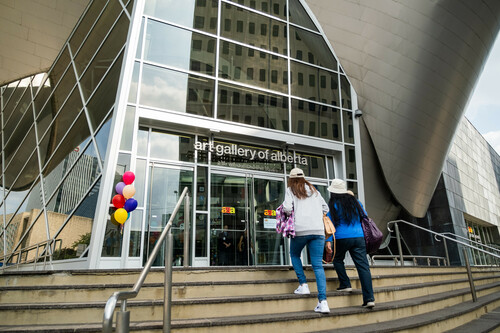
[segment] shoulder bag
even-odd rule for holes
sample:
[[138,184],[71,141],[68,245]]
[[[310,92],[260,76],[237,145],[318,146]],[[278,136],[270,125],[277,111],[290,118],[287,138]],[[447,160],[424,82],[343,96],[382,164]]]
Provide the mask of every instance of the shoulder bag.
[[332,236],[333,239],[332,244],[332,251],[333,252],[329,253],[326,251],[326,241],[325,244],[325,256],[324,263],[331,263],[333,260],[335,256],[336,250],[336,245],[335,232],[336,230],[330,218],[329,218],[327,214],[323,214],[323,219],[325,234],[325,240]]
[[370,254],[378,250],[383,240],[383,234],[371,218],[368,217],[361,205],[357,201],[360,212],[362,214],[360,219],[362,228],[363,229],[366,247],[367,254]]

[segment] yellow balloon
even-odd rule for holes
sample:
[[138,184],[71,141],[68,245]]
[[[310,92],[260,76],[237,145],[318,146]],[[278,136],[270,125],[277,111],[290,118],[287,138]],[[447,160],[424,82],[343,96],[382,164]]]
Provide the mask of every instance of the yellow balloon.
[[127,185],[123,188],[122,193],[122,195],[127,199],[132,198],[135,193],[135,187],[132,185]]
[[127,220],[128,216],[128,214],[126,210],[122,208],[120,208],[115,211],[114,216],[116,221],[122,224]]

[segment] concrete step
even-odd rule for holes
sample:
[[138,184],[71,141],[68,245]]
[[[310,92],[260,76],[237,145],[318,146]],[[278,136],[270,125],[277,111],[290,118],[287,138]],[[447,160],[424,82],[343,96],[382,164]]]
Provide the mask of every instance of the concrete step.
[[[263,333],[268,332],[326,332],[349,333],[376,332],[394,332],[398,331],[413,332],[441,332],[459,327],[479,316],[500,306],[500,290],[484,295],[480,292],[487,288],[482,285],[477,302],[466,300],[447,306],[438,303],[448,298],[461,297],[454,291],[437,295],[429,295],[412,299],[379,303],[373,310],[365,309],[359,306],[354,307],[332,308],[330,314],[319,314],[310,310],[306,311],[290,312],[280,314],[270,313],[258,315],[244,315],[230,316],[219,318],[203,318],[188,320],[172,320],[172,332],[229,332],[247,333],[258,331]],[[101,323],[90,323],[86,324],[72,324],[0,326],[0,331],[11,332],[99,332],[102,328]],[[162,320],[131,322],[130,331],[153,332],[161,332],[163,327]],[[480,333],[484,331],[474,328],[466,332]],[[427,311],[421,313],[417,311],[425,307]]]
[[[247,315],[262,315],[268,313],[275,313],[305,311],[310,311],[317,303],[316,294],[306,295],[298,295],[288,292],[287,294],[275,295],[229,296],[209,298],[204,297],[198,298],[172,300],[172,318],[190,320],[197,318],[213,318],[239,315],[244,308]],[[102,318],[105,301],[95,302],[78,303],[74,302],[29,304],[25,303],[5,304],[0,304],[0,310],[3,315],[2,325],[14,325],[21,322],[27,324],[55,324],[60,323],[71,324],[77,318],[83,322],[95,322],[96,318]],[[442,300],[448,305],[464,301],[470,294],[467,281],[460,280],[447,283],[433,282],[403,286],[375,288],[375,297],[378,303],[417,298],[423,295],[439,295],[454,292],[455,297]],[[161,320],[163,313],[163,299],[158,300],[129,300],[127,305],[130,312],[132,321],[151,320]],[[351,293],[343,293],[335,291],[328,292],[329,303],[331,308],[358,307],[362,303],[361,290],[355,290]],[[492,279],[484,278],[477,283],[478,294],[483,294],[495,292],[500,289],[500,278]]]
[[[465,324],[446,331],[448,333],[468,333],[472,332],[477,333],[496,332],[500,332],[500,307],[499,307],[483,314],[479,317],[470,321]],[[479,307],[483,306],[480,301],[479,303],[474,305]]]
[[[316,327],[318,318],[328,317],[331,321],[336,319],[333,315],[319,315],[312,311],[317,302],[314,275],[310,267],[305,267],[312,295],[294,295],[293,291],[298,284],[292,267],[277,266],[273,267],[225,267],[205,269],[181,268],[174,269],[173,280],[172,326],[183,332],[200,332],[206,329],[216,332],[222,330],[243,332],[258,329],[265,332],[283,328],[291,320],[290,313],[300,314],[301,319],[297,319],[298,330],[307,331],[304,327]],[[140,274],[140,270],[112,270],[108,271],[65,271],[29,273],[7,272],[0,274],[0,326],[0,331],[39,331],[55,332],[72,331],[77,327],[80,332],[100,330],[105,302],[113,292],[130,290]],[[347,267],[352,280],[354,291],[346,294],[334,291],[338,285],[336,274],[330,265],[326,267],[328,298],[332,313],[347,313],[350,326],[369,325],[373,322],[385,322],[432,312],[466,302],[471,298],[466,272],[464,267],[371,267],[377,305],[368,317],[360,306],[362,298],[358,279],[354,267]],[[163,269],[153,269],[137,299],[127,301],[135,329],[146,331],[156,331],[163,314]],[[473,273],[479,298],[500,292],[500,268],[473,267]],[[285,319],[284,324],[269,319],[277,314]],[[244,312],[244,324],[235,324]],[[329,329],[341,325],[328,326],[309,331]],[[30,325],[30,329],[19,327],[19,323]],[[481,310],[470,310],[477,315]],[[379,316],[381,309],[387,311]]]
[[[118,269],[116,270],[84,270],[62,271],[42,271],[28,272],[6,271],[0,272],[0,286],[30,286],[53,285],[67,285],[116,284],[135,284],[140,274],[140,269]],[[184,268],[174,267],[172,278],[174,282],[238,281],[284,279],[295,279],[296,277],[292,267],[287,266],[244,267]],[[466,274],[464,267],[370,267],[373,276],[388,276],[395,275],[416,276],[433,275],[437,277],[449,274]],[[152,268],[146,279],[145,283],[164,283],[164,270],[160,268]],[[494,272],[500,272],[500,268],[474,267],[473,274],[490,274]],[[324,265],[327,278],[335,278],[336,274],[332,265]],[[347,266],[348,276],[357,277],[355,268]],[[311,267],[307,265],[305,274],[312,278],[314,276]]]
[[328,332],[337,333],[369,333],[376,332],[380,333],[391,332],[414,332],[439,333],[443,332],[464,333],[483,333],[490,332],[494,329],[500,326],[500,308],[492,310],[492,308],[500,304],[500,293],[495,293],[478,298],[477,303],[471,300],[455,305],[438,310],[432,312],[375,324],[363,325],[354,327],[321,331],[318,333],[324,333]]
[[[22,303],[27,299],[31,299],[33,303],[73,302],[77,300],[81,302],[89,302],[106,301],[114,291],[132,290],[134,284],[121,284],[113,283],[99,284],[95,283],[88,285],[21,285],[17,285],[0,287],[0,304],[11,303]],[[226,281],[215,281],[173,282],[173,299],[184,299],[206,297],[285,294],[293,292],[297,286],[297,278],[277,279],[285,274],[277,274],[278,276],[268,280]],[[381,287],[433,282],[442,282],[446,284],[450,281],[465,281],[466,277],[465,272],[446,272],[438,273],[425,273],[382,275],[373,275],[372,279],[374,288]],[[163,299],[163,282],[145,283],[136,299],[141,300],[145,299],[158,300]],[[473,275],[476,280],[481,281],[485,278],[500,278],[500,272],[492,271],[488,272],[478,272]],[[327,280],[327,290],[335,290],[338,285],[338,279],[330,276]],[[306,268],[311,291],[316,291],[315,280],[310,268]],[[352,282],[353,289],[361,289],[358,277],[353,275]]]

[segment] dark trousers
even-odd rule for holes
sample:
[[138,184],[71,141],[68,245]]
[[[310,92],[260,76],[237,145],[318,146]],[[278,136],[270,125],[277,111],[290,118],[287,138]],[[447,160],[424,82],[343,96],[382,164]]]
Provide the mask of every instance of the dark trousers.
[[373,289],[370,270],[366,252],[365,241],[363,237],[355,238],[336,239],[336,252],[333,264],[338,276],[340,283],[340,288],[347,288],[351,287],[350,280],[346,272],[344,261],[346,252],[349,252],[357,270],[361,285],[363,298],[363,303],[374,301]]

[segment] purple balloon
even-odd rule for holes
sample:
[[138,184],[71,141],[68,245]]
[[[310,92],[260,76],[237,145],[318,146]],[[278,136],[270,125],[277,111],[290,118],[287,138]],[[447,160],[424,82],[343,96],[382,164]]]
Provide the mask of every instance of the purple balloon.
[[138,205],[138,203],[135,199],[131,198],[128,198],[125,203],[123,208],[128,212],[130,212],[136,209]]
[[115,187],[115,191],[119,194],[122,194],[123,188],[127,185],[123,182],[118,182],[120,183],[117,183]]

